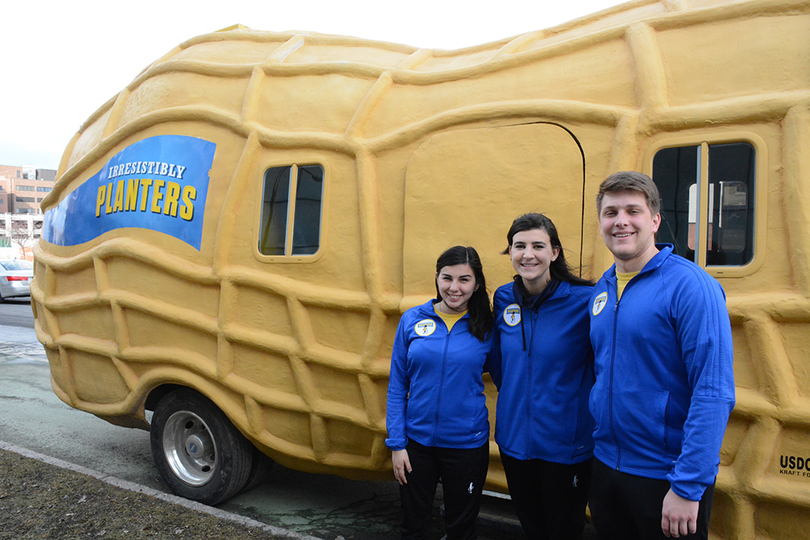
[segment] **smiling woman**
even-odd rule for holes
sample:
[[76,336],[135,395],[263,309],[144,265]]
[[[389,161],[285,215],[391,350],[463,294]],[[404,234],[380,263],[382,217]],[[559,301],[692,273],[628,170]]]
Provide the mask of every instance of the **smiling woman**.
[[590,282],[574,275],[568,265],[556,226],[546,215],[529,212],[515,219],[506,235],[509,247],[503,252],[509,255],[515,274],[512,282],[499,287],[494,295],[495,335],[490,374],[498,389],[495,439],[498,444],[510,493],[527,538],[582,538],[589,483],[593,442],[590,433],[594,424],[587,410],[587,400],[594,378],[588,331],[587,305],[593,287]]
[[488,370],[487,363],[492,343],[492,313],[480,258],[473,247],[454,246],[443,253],[436,262],[436,284],[437,298],[405,312],[398,325],[392,354],[386,421],[388,436],[385,443],[391,449],[394,475],[399,483],[403,510],[402,539],[425,538],[430,524],[436,487],[441,477],[446,511],[444,519],[448,539],[461,540],[475,537],[475,526],[488,467],[489,422],[482,374]]
[[447,266],[443,267],[437,274],[437,289],[442,300],[435,305],[436,309],[447,314],[463,314],[467,309],[468,303],[474,292],[478,287],[473,271],[468,264],[458,264],[460,265]]
[[515,233],[508,251],[514,270],[521,278],[523,285],[531,295],[540,294],[551,281],[550,267],[559,255],[561,248],[552,244],[548,232],[543,229],[532,229]]

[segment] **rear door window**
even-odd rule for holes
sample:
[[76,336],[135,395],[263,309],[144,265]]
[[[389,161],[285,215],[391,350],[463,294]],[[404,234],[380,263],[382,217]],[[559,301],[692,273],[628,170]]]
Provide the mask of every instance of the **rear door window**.
[[[674,244],[676,253],[705,266],[742,266],[752,262],[754,255],[754,227],[756,154],[754,146],[746,142],[694,145],[660,149],[654,156],[652,176],[659,190],[662,201],[661,212],[662,221],[657,236],[657,241]],[[702,249],[706,257],[701,257],[697,249]]]

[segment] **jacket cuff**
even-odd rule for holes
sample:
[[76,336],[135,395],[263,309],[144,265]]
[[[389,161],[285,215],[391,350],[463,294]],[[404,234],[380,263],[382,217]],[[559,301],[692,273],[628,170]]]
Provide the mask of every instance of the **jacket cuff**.
[[688,482],[680,481],[676,484],[670,479],[671,488],[674,493],[683,498],[692,501],[700,501],[705,491],[707,486],[694,482]]
[[407,445],[407,439],[394,439],[388,438],[385,440],[385,444],[390,450],[395,451],[406,449]]

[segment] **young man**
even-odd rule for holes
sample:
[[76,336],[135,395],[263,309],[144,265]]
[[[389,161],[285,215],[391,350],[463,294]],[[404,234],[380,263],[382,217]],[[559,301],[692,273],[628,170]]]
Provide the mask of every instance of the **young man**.
[[723,291],[719,283],[691,261],[672,253],[672,246],[653,242],[661,220],[658,189],[648,176],[635,172],[618,172],[609,177],[601,184],[597,200],[600,231],[616,262],[596,284],[591,303],[591,340],[595,355],[596,381],[591,393],[590,408],[596,421],[594,465],[589,508],[600,539],[706,538],[723,434],[734,403],[731,329]]

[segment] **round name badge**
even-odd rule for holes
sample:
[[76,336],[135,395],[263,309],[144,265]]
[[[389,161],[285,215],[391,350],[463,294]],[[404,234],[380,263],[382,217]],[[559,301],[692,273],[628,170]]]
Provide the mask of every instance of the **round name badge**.
[[429,319],[425,319],[416,323],[415,328],[415,332],[420,336],[425,337],[431,335],[436,329],[436,324],[434,320]]
[[607,292],[602,292],[595,298],[593,303],[592,310],[594,316],[598,315],[603,309],[607,303],[608,299]]
[[503,314],[505,323],[510,326],[514,326],[520,323],[521,317],[521,309],[519,305],[515,304],[509,304],[504,310]]

